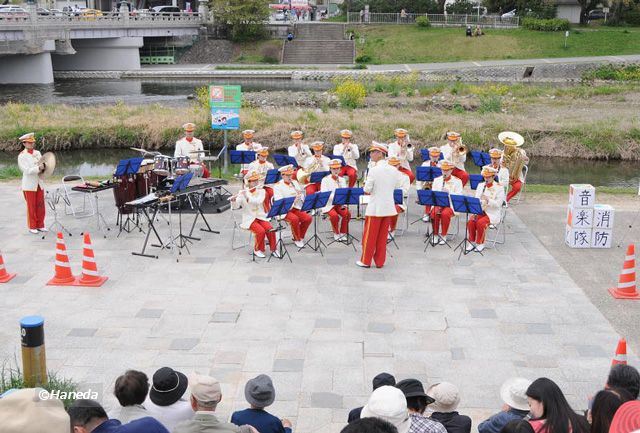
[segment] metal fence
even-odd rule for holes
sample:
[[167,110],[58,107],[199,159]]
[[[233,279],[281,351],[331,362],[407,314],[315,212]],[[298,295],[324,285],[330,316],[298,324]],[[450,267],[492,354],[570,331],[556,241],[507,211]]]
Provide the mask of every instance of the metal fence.
[[75,16],[71,15],[57,16],[32,16],[16,19],[8,19],[0,20],[0,31],[4,28],[11,28],[27,26],[60,27],[60,26],[73,28],[80,27],[102,27],[107,26],[112,27],[169,27],[189,25],[199,26],[205,20],[199,14],[195,13],[171,14],[172,13],[158,14],[130,15],[118,13],[109,13],[105,12],[100,15],[93,15]]
[[431,26],[438,27],[465,27],[468,25],[474,26],[478,25],[485,28],[519,28],[519,17],[502,17],[498,15],[456,14],[419,14],[407,13],[403,15],[399,13],[370,13],[350,12],[347,15],[347,22],[351,24],[415,24],[417,18],[421,16],[426,16],[431,24]]

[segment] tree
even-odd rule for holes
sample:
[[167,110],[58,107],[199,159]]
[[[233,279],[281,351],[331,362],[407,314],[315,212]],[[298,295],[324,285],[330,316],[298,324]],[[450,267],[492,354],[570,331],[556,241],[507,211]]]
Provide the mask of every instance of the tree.
[[599,0],[577,0],[577,3],[581,6],[580,19],[580,24],[587,24],[588,20],[588,15],[589,11],[593,10],[599,2]]
[[212,0],[212,11],[215,22],[226,27],[232,40],[240,41],[257,40],[264,37],[265,33],[264,24],[269,18],[268,0]]
[[446,9],[448,14],[473,14],[474,10],[474,4],[469,0],[455,0],[455,2],[451,4],[447,5]]

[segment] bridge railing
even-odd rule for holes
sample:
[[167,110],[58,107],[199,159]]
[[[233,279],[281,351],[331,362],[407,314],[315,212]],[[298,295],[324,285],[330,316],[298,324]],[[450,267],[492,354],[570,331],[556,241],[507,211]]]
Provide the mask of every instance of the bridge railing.
[[87,14],[88,15],[41,16],[29,17],[27,18],[0,20],[0,29],[32,26],[45,27],[64,27],[71,28],[80,27],[84,28],[99,27],[169,27],[201,24],[205,20],[197,13],[149,13],[132,15],[128,15],[116,12],[112,13],[103,13],[99,15]]
[[348,23],[359,24],[415,24],[417,17],[423,16],[427,17],[432,26],[439,27],[465,27],[468,25],[474,26],[479,25],[485,28],[515,28],[519,27],[519,17],[502,17],[499,15],[456,14],[420,14],[406,13],[404,16],[399,13],[372,13],[348,12],[347,17]]

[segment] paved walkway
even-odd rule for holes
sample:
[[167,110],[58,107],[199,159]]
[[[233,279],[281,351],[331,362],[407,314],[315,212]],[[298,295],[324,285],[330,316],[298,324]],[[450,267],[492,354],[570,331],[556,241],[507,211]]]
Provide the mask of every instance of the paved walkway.
[[[353,265],[358,255],[349,247],[334,245],[323,256],[308,250],[293,253],[293,264],[285,261],[252,263],[246,249],[230,250],[232,221],[230,212],[208,218],[222,235],[203,234],[203,240],[178,264],[165,252],[158,261],[129,255],[141,247],[142,235],[136,232],[106,239],[93,235],[99,270],[111,279],[101,288],[46,287],[53,270],[54,235],[44,240],[25,232],[23,200],[15,183],[0,185],[2,248],[7,268],[20,274],[11,284],[0,285],[0,359],[20,356],[18,320],[26,314],[42,314],[46,319],[46,339],[49,368],[90,388],[104,390],[103,402],[107,407],[115,403],[111,393],[114,379],[127,368],[141,369],[149,375],[165,364],[190,372],[210,373],[222,381],[224,397],[219,411],[224,415],[247,405],[242,397],[245,380],[262,372],[273,376],[278,395],[272,412],[294,420],[298,432],[337,432],[343,427],[348,410],[367,401],[372,376],[384,370],[399,378],[416,377],[429,384],[444,380],[456,383],[462,391],[461,411],[478,420],[501,407],[498,392],[501,383],[510,376],[549,377],[559,383],[576,409],[585,408],[586,398],[604,382],[619,335],[560,265],[513,212],[509,211],[508,242],[503,247],[457,260],[446,246],[422,253],[422,224],[417,224],[397,240],[400,250],[390,249],[392,256],[383,270],[363,270]],[[66,240],[75,272],[82,257],[80,232],[94,221],[62,219],[75,234]],[[110,222],[115,216],[111,192],[103,194],[103,211]],[[361,236],[360,222],[351,223],[355,236]],[[417,210],[413,204],[410,218],[415,219]]]

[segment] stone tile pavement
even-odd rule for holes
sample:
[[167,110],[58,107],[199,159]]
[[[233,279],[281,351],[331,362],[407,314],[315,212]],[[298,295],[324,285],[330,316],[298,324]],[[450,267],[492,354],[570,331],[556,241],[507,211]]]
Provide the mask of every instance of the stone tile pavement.
[[[421,222],[399,237],[385,268],[364,270],[353,265],[358,256],[349,246],[333,245],[322,256],[309,250],[292,252],[293,261],[251,262],[248,248],[232,251],[230,247],[232,224],[230,212],[208,218],[221,235],[201,233],[203,238],[177,264],[169,252],[161,252],[158,260],[131,256],[131,252],[140,248],[143,238],[138,232],[116,236],[112,229],[106,240],[92,232],[99,271],[110,278],[102,288],[45,286],[53,272],[54,234],[43,240],[26,232],[23,201],[16,184],[0,184],[0,244],[8,270],[19,273],[19,279],[0,286],[0,359],[10,359],[20,354],[19,318],[34,313],[45,317],[48,368],[89,388],[103,390],[102,401],[109,408],[115,401],[111,393],[115,378],[127,368],[141,369],[149,375],[165,364],[186,372],[210,373],[222,382],[224,398],[219,409],[223,417],[246,405],[243,394],[245,380],[263,372],[272,375],[278,395],[271,411],[294,421],[298,432],[337,432],[343,427],[349,409],[365,404],[373,375],[386,370],[399,378],[415,377],[429,384],[444,380],[458,384],[462,394],[461,411],[472,415],[475,424],[502,405],[497,394],[501,383],[510,376],[549,377],[558,382],[575,408],[584,409],[587,396],[595,391],[605,379],[618,337],[609,323],[512,210],[508,216],[508,243],[500,248],[460,259],[447,246],[423,251]],[[74,236],[65,238],[74,272],[79,272],[81,257],[81,230],[94,230],[94,221],[60,216]],[[110,192],[102,195],[102,209],[109,222],[116,220]],[[359,238],[362,224],[354,220],[351,231]],[[416,219],[417,207],[412,205],[410,219]]]

